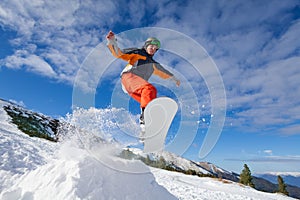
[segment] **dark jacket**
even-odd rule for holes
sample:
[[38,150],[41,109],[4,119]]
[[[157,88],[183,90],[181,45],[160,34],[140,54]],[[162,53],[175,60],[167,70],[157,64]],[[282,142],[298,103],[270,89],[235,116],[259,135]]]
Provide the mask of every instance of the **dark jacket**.
[[152,74],[158,75],[160,77],[164,79],[170,78],[174,75],[173,74],[167,70],[159,63],[154,60],[151,55],[148,54],[144,48],[140,49],[136,48],[132,48],[120,50],[116,45],[117,44],[108,44],[108,47],[113,55],[117,58],[120,58],[128,62],[128,63],[122,72],[122,74],[125,73],[132,73],[148,81]]

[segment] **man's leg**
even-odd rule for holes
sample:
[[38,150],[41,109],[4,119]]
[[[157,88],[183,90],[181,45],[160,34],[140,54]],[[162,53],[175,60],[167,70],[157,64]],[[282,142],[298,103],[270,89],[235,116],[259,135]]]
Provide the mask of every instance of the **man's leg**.
[[138,102],[140,103],[141,111],[141,122],[143,122],[143,112],[148,103],[152,100],[157,97],[157,91],[155,87],[151,84],[145,80],[138,76],[131,73],[126,73],[122,75],[122,84],[125,88],[129,95]]
[[155,87],[151,84],[150,83],[142,87],[141,98],[141,103],[140,101],[141,107],[141,108],[145,108],[149,102],[156,98],[157,96],[157,91]]
[[149,84],[145,85],[142,89],[141,100],[140,104],[142,112],[141,114],[140,121],[143,125],[144,123],[144,111],[145,107],[149,104],[148,103],[157,97],[157,91],[155,87],[151,84]]
[[157,91],[155,87],[152,84],[148,83],[135,91],[135,92],[130,94],[130,96],[136,100],[140,103],[141,110],[140,123],[143,124],[144,122],[144,110],[148,103],[153,100],[153,99],[157,97]]

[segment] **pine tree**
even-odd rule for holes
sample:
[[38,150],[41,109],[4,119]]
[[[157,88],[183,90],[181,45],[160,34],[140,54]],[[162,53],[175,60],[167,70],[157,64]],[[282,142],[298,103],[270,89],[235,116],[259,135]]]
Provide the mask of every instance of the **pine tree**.
[[280,176],[277,177],[278,185],[278,192],[281,193],[286,194],[284,195],[289,195],[288,191],[286,189],[287,186],[286,185],[284,182],[283,178]]
[[163,169],[166,167],[166,162],[164,158],[165,157],[160,156],[160,157],[157,163],[157,167]]
[[149,155],[147,155],[147,156],[144,161],[144,162],[146,165],[150,165],[152,162],[153,164],[152,160],[151,160]]
[[255,187],[252,181],[251,171],[250,170],[248,166],[246,165],[248,164],[244,164],[244,169],[243,169],[241,174],[240,175],[240,183],[254,188]]

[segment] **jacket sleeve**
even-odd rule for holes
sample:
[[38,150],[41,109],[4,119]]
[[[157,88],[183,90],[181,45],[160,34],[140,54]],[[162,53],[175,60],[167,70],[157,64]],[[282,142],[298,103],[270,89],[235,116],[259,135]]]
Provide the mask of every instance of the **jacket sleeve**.
[[167,79],[173,77],[173,74],[167,70],[161,65],[158,63],[154,63],[153,65],[154,71],[153,73],[158,76],[164,79]]
[[146,57],[138,54],[132,53],[130,53],[137,49],[138,48],[132,48],[121,50],[118,46],[116,40],[112,40],[114,41],[109,41],[107,45],[109,49],[114,57],[122,59],[126,61],[131,65],[133,65],[140,59],[146,60]]
[[114,57],[118,58],[123,54],[121,50],[120,49],[117,44],[117,41],[114,37],[113,39],[109,39],[107,45],[107,46],[111,52]]

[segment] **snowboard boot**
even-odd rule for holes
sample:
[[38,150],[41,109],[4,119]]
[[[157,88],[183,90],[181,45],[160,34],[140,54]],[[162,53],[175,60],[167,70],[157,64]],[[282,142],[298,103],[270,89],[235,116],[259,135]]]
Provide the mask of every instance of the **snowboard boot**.
[[144,143],[142,142],[144,142],[145,128],[144,113],[144,109],[146,108],[141,108],[141,114],[139,119],[141,131],[139,136],[140,142]]
[[144,112],[145,108],[141,108],[141,114],[139,120],[141,126],[142,124],[145,125],[144,116]]

